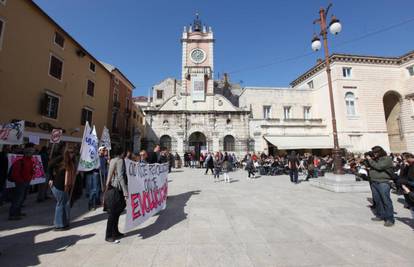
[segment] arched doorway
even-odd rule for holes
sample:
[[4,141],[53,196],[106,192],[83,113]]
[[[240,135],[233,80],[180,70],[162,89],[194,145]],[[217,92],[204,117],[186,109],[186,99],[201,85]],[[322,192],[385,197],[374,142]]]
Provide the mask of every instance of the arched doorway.
[[223,140],[223,151],[232,152],[236,151],[235,150],[235,138],[231,135],[226,135]]
[[160,147],[162,148],[166,148],[170,151],[171,151],[172,145],[172,139],[171,137],[167,135],[163,135],[160,139]]
[[200,152],[203,150],[207,150],[206,143],[206,138],[204,134],[200,132],[193,132],[189,137],[189,150],[194,152],[195,154],[196,159],[198,160],[200,156]]
[[384,95],[383,100],[384,112],[386,123],[388,136],[390,147],[391,152],[402,152],[406,150],[405,140],[404,139],[402,126],[401,119],[401,103],[402,99],[400,94],[394,91],[389,91]]

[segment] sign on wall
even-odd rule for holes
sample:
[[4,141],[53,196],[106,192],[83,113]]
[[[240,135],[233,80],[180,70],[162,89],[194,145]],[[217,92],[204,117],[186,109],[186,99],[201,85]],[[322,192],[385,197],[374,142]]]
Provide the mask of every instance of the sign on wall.
[[204,75],[193,75],[191,76],[192,96],[192,100],[195,101],[205,101],[205,84]]

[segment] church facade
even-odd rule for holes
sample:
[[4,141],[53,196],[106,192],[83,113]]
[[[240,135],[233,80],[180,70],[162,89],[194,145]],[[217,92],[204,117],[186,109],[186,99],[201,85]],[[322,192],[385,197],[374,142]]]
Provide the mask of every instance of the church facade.
[[[181,154],[186,151],[193,151],[197,154],[203,151],[228,151],[240,156],[248,152],[264,152],[268,154],[285,153],[290,150],[309,151],[319,154],[327,154],[333,147],[332,124],[326,73],[324,63],[320,62],[292,82],[289,87],[242,87],[238,84],[231,83],[228,76],[224,74],[224,79],[217,81],[213,80],[214,66],[214,36],[211,28],[203,25],[198,17],[191,26],[185,27],[182,36],[182,74],[180,80],[168,78],[153,87],[151,96],[144,101],[137,103],[145,110],[147,125],[147,139],[149,144],[158,143],[174,152]],[[334,98],[340,148],[353,152],[365,152],[375,145],[380,145],[392,152],[414,151],[414,51],[399,57],[381,57],[335,54],[331,55]]]

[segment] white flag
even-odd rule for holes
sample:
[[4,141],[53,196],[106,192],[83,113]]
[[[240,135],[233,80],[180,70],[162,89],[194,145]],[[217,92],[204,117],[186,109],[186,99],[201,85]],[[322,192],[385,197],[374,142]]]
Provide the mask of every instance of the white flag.
[[111,150],[111,141],[109,132],[108,127],[107,129],[105,125],[102,133],[100,142],[100,146],[103,147],[108,148],[106,149]]
[[98,138],[96,132],[95,126],[91,129],[88,122],[86,122],[81,148],[80,154],[80,158],[78,167],[78,171],[89,171],[100,167],[100,163],[98,153]]
[[0,125],[0,144],[18,145],[23,143],[23,138],[24,128],[25,124],[24,121],[19,121],[17,122]]

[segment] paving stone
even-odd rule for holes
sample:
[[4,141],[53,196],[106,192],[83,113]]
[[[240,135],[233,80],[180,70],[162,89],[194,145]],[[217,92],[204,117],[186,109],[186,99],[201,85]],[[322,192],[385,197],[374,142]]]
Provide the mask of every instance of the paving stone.
[[[15,222],[7,221],[8,204],[0,207],[0,267],[47,266],[227,266],[397,266],[413,266],[414,256],[413,221],[409,212],[398,200],[401,196],[392,195],[397,219],[395,227],[385,228],[382,223],[371,222],[372,213],[367,206],[370,193],[335,193],[316,188],[305,182],[298,185],[291,184],[287,176],[268,177],[263,176],[254,181],[245,180],[246,172],[242,171],[230,173],[235,182],[230,184],[214,183],[211,175],[204,175],[201,169],[187,169],[183,172],[175,172],[170,175],[169,196],[166,209],[131,231],[122,239],[120,244],[110,244],[104,241],[107,214],[100,209],[88,212],[85,197],[76,202],[72,210],[71,230],[62,232],[53,232],[54,200],[36,204],[34,195],[29,195],[25,206],[26,218]],[[119,225],[122,232],[126,214],[122,214]]]

